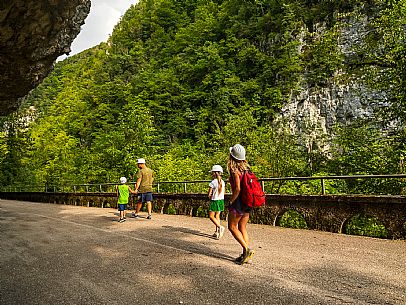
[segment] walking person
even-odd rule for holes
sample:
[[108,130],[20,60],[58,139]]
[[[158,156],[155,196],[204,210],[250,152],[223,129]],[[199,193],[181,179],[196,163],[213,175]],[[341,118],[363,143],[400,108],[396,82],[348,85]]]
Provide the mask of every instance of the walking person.
[[216,239],[220,239],[223,235],[225,230],[224,226],[221,225],[220,219],[220,215],[224,208],[225,183],[222,179],[221,176],[223,172],[223,168],[219,165],[214,165],[211,170],[213,178],[209,185],[209,189],[208,196],[211,201],[209,209],[209,217],[210,219],[216,227],[216,231],[213,235]]
[[126,177],[120,177],[120,181],[121,185],[116,185],[116,188],[115,188],[118,199],[117,203],[118,207],[119,215],[119,222],[123,222],[127,219],[125,215],[127,207],[129,196],[130,193],[134,193],[136,192],[132,190],[130,186],[126,185],[127,180]]
[[241,187],[241,181],[244,173],[250,169],[248,162],[246,160],[246,152],[244,146],[237,144],[230,148],[230,153],[227,164],[227,168],[230,174],[229,180],[231,187],[232,195],[230,200],[228,220],[228,227],[233,236],[242,247],[242,253],[235,261],[239,264],[247,263],[253,256],[255,252],[254,250],[249,248],[249,236],[246,227],[250,216],[251,208],[245,205],[241,200],[241,192],[244,192]]
[[152,192],[152,187],[154,179],[154,174],[152,170],[146,166],[146,162],[144,158],[137,159],[137,166],[139,169],[137,176],[137,180],[135,188],[135,192],[139,194],[139,200],[137,203],[136,212],[132,214],[134,218],[138,218],[140,209],[141,211],[142,204],[146,203],[147,207],[148,214],[147,219],[152,219],[152,203],[153,199]]

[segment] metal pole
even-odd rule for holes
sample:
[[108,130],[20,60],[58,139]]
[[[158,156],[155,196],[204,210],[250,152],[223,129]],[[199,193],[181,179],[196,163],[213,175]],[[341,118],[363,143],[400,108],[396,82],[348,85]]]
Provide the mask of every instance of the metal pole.
[[184,193],[187,193],[187,187],[185,182],[184,185]]
[[322,194],[323,195],[325,195],[325,188],[324,179],[321,179]]

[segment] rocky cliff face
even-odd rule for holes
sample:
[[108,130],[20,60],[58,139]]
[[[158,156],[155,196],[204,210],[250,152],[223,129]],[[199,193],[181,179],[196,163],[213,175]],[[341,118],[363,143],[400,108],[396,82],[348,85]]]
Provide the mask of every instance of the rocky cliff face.
[[0,115],[8,114],[17,108],[19,104],[19,98],[23,97],[46,77],[52,68],[54,62],[58,56],[70,52],[70,45],[79,32],[82,25],[90,10],[90,0],[7,0],[0,3]]
[[[336,71],[335,76],[328,80],[326,85],[322,87],[309,85],[305,78],[297,93],[292,93],[289,101],[282,109],[279,118],[287,122],[292,132],[301,136],[303,145],[307,146],[310,151],[314,143],[320,148],[324,147],[326,152],[328,149],[328,141],[322,143],[331,132],[333,127],[336,123],[347,125],[357,119],[369,119],[374,118],[375,111],[379,108],[387,106],[386,96],[385,92],[378,91],[370,89],[363,84],[361,79],[353,75],[349,75],[342,71]],[[342,20],[342,26],[337,44],[340,51],[343,55],[345,62],[353,62],[357,60],[357,53],[356,49],[363,41],[368,30],[368,22],[366,17],[362,18]],[[319,25],[318,31],[321,36],[325,29],[324,25]]]

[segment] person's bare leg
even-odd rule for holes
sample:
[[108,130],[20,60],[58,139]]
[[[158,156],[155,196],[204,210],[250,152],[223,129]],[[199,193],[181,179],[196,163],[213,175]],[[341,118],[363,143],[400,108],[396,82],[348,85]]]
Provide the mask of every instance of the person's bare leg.
[[245,253],[248,248],[248,246],[241,232],[238,227],[239,222],[243,216],[235,215],[233,213],[229,213],[228,220],[228,227],[233,236],[243,248],[243,252]]
[[250,215],[249,213],[245,213],[241,218],[238,223],[238,230],[240,231],[247,246],[248,247],[249,242],[249,238],[248,233],[246,229],[246,226],[249,220]]
[[147,207],[148,215],[151,215],[152,213],[152,202],[151,201],[147,201]]
[[218,228],[220,227],[219,216],[217,216],[217,213],[219,212],[209,211],[209,217],[210,219],[216,226]]
[[225,227],[221,225],[221,222],[220,217],[221,211],[217,212],[216,213],[216,218],[218,222],[219,227],[218,225],[217,229],[219,234],[219,238],[220,238],[224,235],[225,229]]
[[249,213],[245,213],[241,218],[238,223],[238,228],[247,246],[243,252],[243,256],[241,259],[240,264],[248,263],[252,258],[255,253],[255,250],[251,248],[252,249],[248,248],[249,242],[249,237],[246,228],[246,226],[248,222],[250,214]]
[[219,227],[221,226],[220,213],[222,212],[216,212],[215,214]]
[[142,207],[142,203],[141,202],[137,202],[136,213],[137,216],[140,211]]

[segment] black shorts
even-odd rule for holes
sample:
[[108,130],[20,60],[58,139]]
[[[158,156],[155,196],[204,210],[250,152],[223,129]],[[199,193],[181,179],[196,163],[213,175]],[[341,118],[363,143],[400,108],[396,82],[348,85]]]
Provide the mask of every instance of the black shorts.
[[240,198],[237,198],[233,204],[228,207],[229,212],[230,212],[237,216],[242,216],[247,213],[250,213],[252,209],[241,202]]

